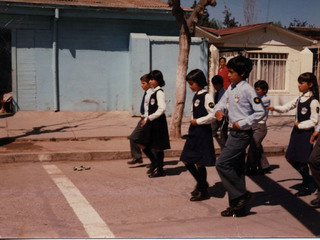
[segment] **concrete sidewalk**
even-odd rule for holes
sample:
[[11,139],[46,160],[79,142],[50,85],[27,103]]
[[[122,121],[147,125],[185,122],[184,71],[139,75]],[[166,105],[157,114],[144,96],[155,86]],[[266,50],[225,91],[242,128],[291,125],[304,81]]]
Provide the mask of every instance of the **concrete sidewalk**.
[[[45,161],[74,160],[97,160],[130,159],[131,157],[128,137],[135,127],[139,119],[138,117],[133,117],[126,111],[92,111],[88,112],[72,111],[53,112],[49,111],[20,111],[13,115],[0,115],[0,162]],[[270,116],[268,120],[268,133],[263,143],[265,151],[268,155],[277,154],[283,154],[287,146],[294,120],[294,116]],[[183,147],[185,139],[171,139],[171,149],[165,151],[165,157],[175,157],[179,156]],[[189,125],[190,117],[184,117],[181,130],[183,135],[187,134]],[[220,153],[219,145],[215,142],[216,153]],[[172,118],[167,117],[169,126]]]

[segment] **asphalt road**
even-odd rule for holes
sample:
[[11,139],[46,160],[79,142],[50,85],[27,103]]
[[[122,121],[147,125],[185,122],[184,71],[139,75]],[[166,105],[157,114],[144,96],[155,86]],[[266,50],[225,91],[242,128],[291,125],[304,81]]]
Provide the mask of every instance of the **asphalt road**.
[[[272,173],[262,176],[247,177],[247,189],[253,192],[256,198],[249,204],[250,212],[249,216],[236,218],[230,217],[221,217],[219,213],[227,207],[227,195],[214,167],[208,168],[208,176],[210,199],[202,202],[189,202],[190,193],[196,183],[177,158],[165,159],[167,176],[153,179],[147,177],[145,164],[134,166],[127,165],[125,160],[85,162],[72,161],[45,163],[38,162],[30,163],[0,164],[0,238],[7,238],[191,238],[242,238],[261,237],[265,238],[274,237],[314,237],[320,235],[320,209],[311,208],[309,203],[316,195],[297,198],[293,196],[301,180],[299,174],[286,163],[283,156],[268,157],[273,169]],[[91,170],[74,171],[73,167],[90,166]]]

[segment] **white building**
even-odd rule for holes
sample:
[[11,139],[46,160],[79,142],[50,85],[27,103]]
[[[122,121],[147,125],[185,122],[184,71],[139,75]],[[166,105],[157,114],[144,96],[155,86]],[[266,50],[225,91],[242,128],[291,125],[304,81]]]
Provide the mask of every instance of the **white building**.
[[[268,95],[271,99],[271,105],[282,105],[299,95],[297,79],[300,74],[304,72],[312,72],[313,53],[307,48],[315,43],[315,41],[297,33],[288,30],[277,26],[270,22],[264,23],[225,29],[216,29],[201,27],[196,27],[196,36],[209,39],[210,56],[209,57],[209,80],[217,73],[219,57],[224,56],[227,60],[237,55],[245,50],[247,55],[253,62],[253,69],[250,75],[249,82],[252,86],[256,80],[266,80],[269,85],[269,90]],[[295,113],[292,110],[290,114]]]

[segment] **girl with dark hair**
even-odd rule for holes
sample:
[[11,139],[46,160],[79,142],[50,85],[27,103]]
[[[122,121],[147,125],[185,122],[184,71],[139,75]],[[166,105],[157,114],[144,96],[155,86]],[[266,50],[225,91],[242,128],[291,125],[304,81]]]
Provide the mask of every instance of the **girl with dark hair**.
[[276,111],[282,113],[287,112],[297,107],[296,118],[290,139],[288,148],[286,154],[286,160],[302,175],[302,183],[298,191],[294,196],[304,196],[309,195],[316,190],[313,180],[309,173],[309,169],[307,161],[312,151],[313,147],[309,140],[312,135],[319,120],[319,93],[317,81],[315,75],[309,72],[301,74],[298,78],[298,87],[302,95],[282,106],[268,107],[267,110]]
[[180,159],[185,165],[188,170],[195,179],[197,183],[195,188],[191,193],[190,201],[201,201],[209,198],[206,166],[213,166],[215,162],[215,153],[211,127],[211,123],[214,119],[213,110],[214,105],[212,96],[204,89],[207,84],[206,78],[203,72],[198,69],[194,69],[186,76],[186,80],[188,83],[190,88],[195,94],[193,98],[192,113],[192,118],[190,122],[189,133],[181,155]]
[[164,155],[164,149],[170,149],[170,145],[168,129],[166,117],[165,113],[166,105],[165,100],[165,96],[164,92],[162,88],[165,84],[161,71],[157,70],[154,70],[149,73],[149,83],[153,90],[149,100],[149,103],[147,117],[142,121],[141,125],[144,129],[141,134],[140,138],[137,142],[140,148],[144,150],[144,152],[151,161],[151,166],[147,173],[150,178],[165,176],[165,173],[163,169]]

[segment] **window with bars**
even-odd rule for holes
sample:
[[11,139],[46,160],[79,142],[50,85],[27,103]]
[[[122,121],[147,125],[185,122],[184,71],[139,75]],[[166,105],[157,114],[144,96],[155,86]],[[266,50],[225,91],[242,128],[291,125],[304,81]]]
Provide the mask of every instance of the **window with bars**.
[[285,90],[286,66],[288,54],[282,53],[248,53],[248,57],[252,60],[253,64],[253,68],[250,74],[249,79],[249,83],[253,86],[255,81],[260,80],[266,80],[269,86],[269,90]]

